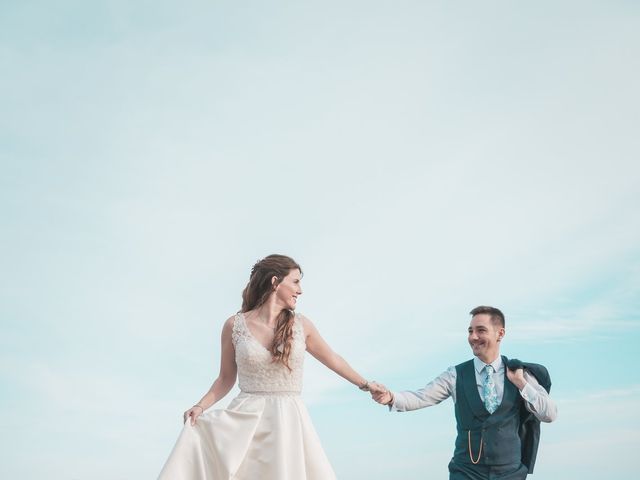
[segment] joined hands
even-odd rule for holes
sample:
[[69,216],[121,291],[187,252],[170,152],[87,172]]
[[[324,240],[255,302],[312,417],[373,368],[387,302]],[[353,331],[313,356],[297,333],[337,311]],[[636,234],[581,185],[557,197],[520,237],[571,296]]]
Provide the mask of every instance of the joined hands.
[[369,390],[371,394],[372,399],[378,403],[384,405],[390,404],[393,400],[393,396],[391,392],[382,384],[375,382],[369,383]]

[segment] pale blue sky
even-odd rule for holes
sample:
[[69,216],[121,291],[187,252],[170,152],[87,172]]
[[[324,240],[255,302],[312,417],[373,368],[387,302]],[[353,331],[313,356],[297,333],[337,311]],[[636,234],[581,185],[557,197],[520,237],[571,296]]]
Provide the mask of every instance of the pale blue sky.
[[[236,310],[252,263],[271,252],[295,257],[306,270],[299,310],[309,316],[332,346],[365,375],[397,389],[420,387],[447,367],[471,357],[466,341],[467,312],[479,303],[499,306],[508,318],[503,354],[548,365],[560,414],[557,423],[544,426],[535,479],[589,480],[628,477],[640,439],[640,377],[634,367],[640,334],[640,219],[639,215],[640,7],[631,1],[449,2],[290,2],[6,1],[0,5],[0,89],[0,213],[2,220],[0,331],[0,477],[25,480],[115,480],[155,478],[178,436],[181,412],[200,398],[217,374],[221,322]],[[451,403],[407,414],[390,414],[309,357],[303,395],[339,479],[446,479],[455,430]]]

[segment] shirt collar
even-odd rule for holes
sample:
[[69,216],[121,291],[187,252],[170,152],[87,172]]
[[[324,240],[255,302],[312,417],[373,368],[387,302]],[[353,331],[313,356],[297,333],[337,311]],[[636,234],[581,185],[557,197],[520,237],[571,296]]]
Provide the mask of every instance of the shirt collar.
[[[480,374],[484,369],[486,364],[481,360],[477,357],[474,357],[473,362],[474,360],[474,366],[477,373]],[[499,355],[491,364],[494,370],[494,372],[498,372],[503,364],[502,357],[503,356]]]

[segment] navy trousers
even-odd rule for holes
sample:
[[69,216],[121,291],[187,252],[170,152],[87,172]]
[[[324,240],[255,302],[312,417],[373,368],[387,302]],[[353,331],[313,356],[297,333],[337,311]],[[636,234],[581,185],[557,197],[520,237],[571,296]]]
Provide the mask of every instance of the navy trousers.
[[450,473],[449,480],[525,480],[528,473],[526,466],[522,464],[517,464],[498,466],[494,466],[478,465],[462,463],[454,463],[453,460],[449,463],[449,471]]

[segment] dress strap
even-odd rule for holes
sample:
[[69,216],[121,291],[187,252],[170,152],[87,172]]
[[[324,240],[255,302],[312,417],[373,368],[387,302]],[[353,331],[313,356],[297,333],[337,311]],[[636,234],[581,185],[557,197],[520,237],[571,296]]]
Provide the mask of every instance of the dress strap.
[[243,338],[247,338],[249,335],[243,316],[239,311],[234,318],[232,332],[232,342],[234,346],[236,345],[239,340]]
[[302,341],[302,343],[306,343],[302,319],[301,319],[299,314],[295,312],[293,330],[294,340]]

